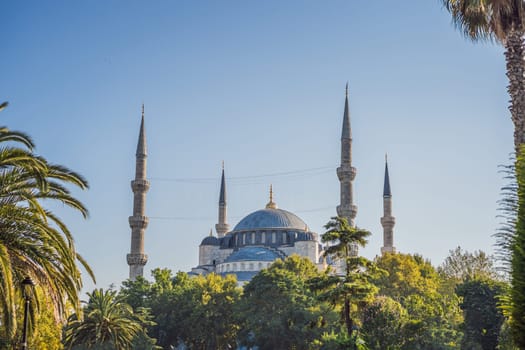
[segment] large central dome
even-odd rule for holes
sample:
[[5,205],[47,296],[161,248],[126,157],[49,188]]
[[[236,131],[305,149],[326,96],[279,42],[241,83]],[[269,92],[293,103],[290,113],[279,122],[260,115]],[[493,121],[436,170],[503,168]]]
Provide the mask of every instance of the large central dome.
[[305,230],[307,226],[304,221],[294,214],[285,210],[273,208],[268,208],[259,210],[252,213],[243,218],[235,227],[232,231],[239,231],[259,229],[280,228],[290,229]]

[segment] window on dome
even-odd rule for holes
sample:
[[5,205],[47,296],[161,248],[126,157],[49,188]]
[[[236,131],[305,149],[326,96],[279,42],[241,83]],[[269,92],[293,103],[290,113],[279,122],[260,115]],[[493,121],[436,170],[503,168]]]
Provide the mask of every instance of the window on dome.
[[251,238],[252,244],[255,244],[256,243],[255,238],[255,232],[252,232],[251,234]]
[[276,232],[272,232],[272,243],[276,243]]
[[261,235],[261,243],[264,243],[262,244],[266,243],[266,237],[265,232],[262,232]]
[[252,271],[254,270],[254,265],[255,264],[251,263],[249,265],[249,270]]

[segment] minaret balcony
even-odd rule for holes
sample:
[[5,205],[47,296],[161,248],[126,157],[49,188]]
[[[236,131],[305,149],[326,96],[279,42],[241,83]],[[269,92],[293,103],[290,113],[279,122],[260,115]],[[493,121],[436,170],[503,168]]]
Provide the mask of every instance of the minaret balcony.
[[343,181],[349,179],[352,181],[354,180],[357,172],[356,168],[346,164],[342,164],[341,166],[337,168],[337,175],[340,181]]
[[217,223],[215,226],[217,233],[222,234],[229,232],[230,228],[230,225],[226,223]]
[[337,205],[337,210],[338,216],[348,218],[354,219],[357,215],[357,206],[355,205],[339,205],[338,207]]
[[133,254],[127,254],[127,261],[128,265],[132,266],[135,265],[139,265],[143,266],[147,263],[148,259],[148,256],[145,254],[141,254],[139,253],[135,254],[131,253]]
[[150,183],[148,180],[142,179],[137,179],[132,181],[131,182],[131,187],[134,193],[141,193],[146,192],[148,191],[150,187]]
[[145,229],[148,225],[149,221],[148,217],[144,216],[131,216],[127,219],[129,220],[129,224],[131,228],[136,228]]
[[396,252],[396,248],[392,246],[384,246],[386,247],[381,247],[381,252],[383,255],[388,253],[391,254],[395,254]]
[[385,217],[381,217],[381,225],[385,227],[393,227],[395,224],[395,217],[389,216],[383,216]]

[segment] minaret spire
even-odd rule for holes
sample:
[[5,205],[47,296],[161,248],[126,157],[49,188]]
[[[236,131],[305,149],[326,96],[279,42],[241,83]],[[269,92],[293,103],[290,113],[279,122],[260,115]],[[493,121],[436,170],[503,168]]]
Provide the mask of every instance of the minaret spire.
[[227,223],[227,215],[226,192],[225,172],[224,167],[224,160],[222,163],[222,169],[221,182],[219,200],[219,205],[218,222],[215,226],[219,238],[223,237],[229,230],[230,226]]
[[148,258],[144,251],[144,233],[149,221],[147,216],[145,216],[145,210],[146,194],[150,186],[149,182],[146,178],[147,152],[145,133],[144,116],[144,103],[142,106],[142,115],[136,154],[136,161],[135,180],[131,181],[131,187],[134,194],[133,215],[129,217],[129,223],[131,230],[131,248],[130,252],[127,256],[127,262],[130,267],[129,279],[134,280],[139,276],[143,276],[143,267],[147,262]]
[[[345,139],[349,139],[350,141],[349,152],[350,150],[349,156],[351,162],[351,137],[352,139],[351,132],[350,115],[349,111],[348,92],[348,83],[347,81],[345,92],[345,103],[343,120],[342,131],[342,140]],[[348,149],[347,152],[348,154]]]
[[393,228],[395,224],[395,217],[392,216],[392,195],[390,185],[389,177],[387,156],[385,154],[385,173],[383,191],[383,199],[384,215],[381,219],[381,223],[383,227],[383,246],[381,249],[381,254],[390,253],[395,253],[395,248],[393,244]]
[[[340,183],[340,204],[337,208],[337,214],[341,217],[346,218],[349,224],[353,227],[355,226],[355,219],[357,212],[357,207],[353,203],[353,181],[356,175],[356,169],[352,165],[352,141],[349,109],[348,96],[348,84],[347,82],[345,94],[345,103],[341,139],[341,162],[340,167],[337,168],[337,173]],[[352,247],[354,255],[358,255],[357,246]]]

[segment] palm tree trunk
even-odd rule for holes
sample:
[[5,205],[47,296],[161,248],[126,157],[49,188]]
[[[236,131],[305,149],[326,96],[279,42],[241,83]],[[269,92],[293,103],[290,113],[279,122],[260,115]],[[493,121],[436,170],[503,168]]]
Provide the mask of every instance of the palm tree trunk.
[[509,108],[514,126],[514,143],[516,154],[519,152],[519,145],[525,143],[525,62],[524,63],[525,53],[523,36],[523,31],[513,30],[508,35],[504,44],[505,48],[506,68],[506,74],[509,80],[509,84],[507,89],[511,99]]

